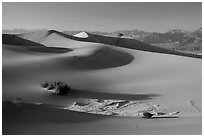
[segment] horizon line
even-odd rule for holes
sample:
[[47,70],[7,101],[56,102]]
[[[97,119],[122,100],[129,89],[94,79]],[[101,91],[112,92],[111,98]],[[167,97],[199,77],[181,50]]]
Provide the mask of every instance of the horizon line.
[[32,29],[16,28],[12,29],[2,28],[2,31],[6,30],[9,31],[19,30],[30,31],[45,30],[54,30],[63,32],[64,31],[78,31],[93,32],[100,32],[109,33],[113,33],[117,31],[135,31],[133,30],[148,32],[153,33],[155,32],[160,33],[164,33],[168,32],[172,30],[179,30],[189,32],[197,30],[202,29],[202,27],[198,27],[197,29],[189,30],[179,28],[175,28],[169,29],[165,31],[149,31],[138,29],[123,29],[125,30],[120,29],[113,31],[109,32],[105,31],[93,30],[82,30],[84,29],[78,30],[72,30],[60,29],[56,29],[40,28]]

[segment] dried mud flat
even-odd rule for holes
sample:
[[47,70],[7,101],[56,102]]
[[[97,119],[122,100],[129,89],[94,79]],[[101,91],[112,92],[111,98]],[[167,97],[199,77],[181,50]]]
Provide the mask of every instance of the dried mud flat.
[[165,115],[166,116],[172,116],[178,114],[179,112],[177,111],[169,113],[161,112],[166,110],[159,105],[157,103],[157,105],[150,103],[142,101],[138,101],[122,100],[111,100],[93,99],[83,99],[79,102],[75,102],[70,106],[65,108],[65,109],[74,111],[81,112],[96,114],[104,115],[121,116],[126,117],[124,116],[131,117],[144,117],[143,113],[149,113],[154,115],[157,116]]

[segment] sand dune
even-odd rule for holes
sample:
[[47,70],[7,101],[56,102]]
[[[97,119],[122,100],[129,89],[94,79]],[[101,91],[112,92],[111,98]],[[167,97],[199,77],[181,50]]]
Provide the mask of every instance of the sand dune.
[[28,40],[18,37],[15,35],[3,34],[2,37],[2,43],[4,44],[8,44],[18,46],[33,47],[44,47],[42,44],[30,41],[31,40]]
[[[66,56],[63,60],[61,57],[58,61],[63,63],[61,64],[67,64],[67,65],[72,67],[75,69],[99,69],[116,67],[125,65],[130,63],[134,58],[133,56],[129,54],[122,51],[116,50],[112,48],[106,46],[105,48],[103,44],[99,44],[90,42],[83,42],[70,39],[65,37],[58,32],[53,31],[49,31],[45,34],[47,35],[46,38],[43,34],[43,40],[41,36],[40,44],[41,43],[46,46],[49,47],[54,47],[67,48],[75,50],[73,54],[75,58],[71,60],[73,61],[67,62],[66,60]],[[74,34],[75,37],[84,38],[88,37],[88,35],[86,32],[82,32],[75,35]],[[36,40],[36,33],[35,35],[33,33],[25,36],[29,39]]]
[[[84,38],[88,38],[88,34],[85,32],[81,32],[77,34],[74,36],[67,35],[58,31],[52,30],[48,30],[50,31],[42,31],[29,33],[18,35],[16,36],[23,38],[37,43],[42,44],[48,47],[57,47],[73,49],[80,48],[84,48],[89,47],[95,44],[96,43],[92,43],[83,41]],[[84,42],[77,41],[80,40]]]
[[67,48],[58,47],[60,48],[53,47],[55,48],[49,48],[39,43],[38,43],[28,40],[18,37],[15,35],[3,34],[2,39],[2,43],[4,44],[11,45],[13,46],[8,46],[4,45],[4,48],[8,48],[8,49],[21,52],[21,51],[28,52],[28,51],[35,52],[54,53],[64,53],[72,51],[73,50],[71,50]]
[[[44,30],[46,31],[33,32],[24,34],[16,35],[17,36],[21,38],[41,44],[45,45],[49,47],[49,46],[54,47],[65,47],[69,46],[76,45],[76,43],[80,43],[81,44],[86,42],[89,44],[94,44],[92,43],[87,42],[88,35],[86,32],[81,32],[77,34],[74,36],[68,35],[58,31],[54,30]],[[80,41],[84,41],[81,43],[80,42]],[[77,49],[77,46],[76,47]]]
[[94,43],[86,42],[82,42],[70,39],[58,34],[59,33],[52,33],[49,35],[41,41],[42,44],[47,46],[48,47],[61,47],[73,49],[80,48],[90,47],[90,46],[94,45]]
[[49,31],[45,30],[41,30],[43,31],[38,31],[22,34],[16,35],[19,37],[32,41],[37,43],[41,43],[42,40],[46,37],[47,37],[48,34],[49,36]]
[[[18,52],[14,49],[10,49],[3,47],[2,81],[3,85],[2,90],[2,100],[13,100],[18,97],[22,98],[24,102],[39,102],[52,105],[50,107],[44,106],[26,105],[22,107],[9,106],[8,104],[3,107],[3,134],[104,134],[201,134],[202,102],[201,96],[202,94],[202,60],[200,59],[180,56],[167,54],[163,54],[163,50],[156,52],[157,48],[152,48],[147,45],[122,39],[119,40],[118,46],[111,46],[106,44],[116,45],[117,38],[103,37],[98,36],[94,37],[89,34],[89,38],[82,38],[74,37],[62,34],[60,32],[50,31],[48,35],[40,41],[46,46],[55,47],[66,47],[75,51],[61,54],[41,54],[37,52],[33,55],[31,51]],[[169,112],[180,111],[178,118],[168,118],[148,119],[123,117],[105,116],[81,113],[64,110],[60,110],[53,106],[68,106],[75,102],[80,101],[87,97],[92,98],[112,99],[117,98],[130,99],[143,101],[146,103],[159,104],[163,109],[162,111]],[[40,83],[47,80],[60,80],[68,83],[73,90],[70,96],[56,96],[41,89]],[[13,60],[18,59],[20,62],[7,63],[8,59]],[[22,59],[23,56],[31,60],[30,61]],[[35,113],[34,117],[30,116]]]

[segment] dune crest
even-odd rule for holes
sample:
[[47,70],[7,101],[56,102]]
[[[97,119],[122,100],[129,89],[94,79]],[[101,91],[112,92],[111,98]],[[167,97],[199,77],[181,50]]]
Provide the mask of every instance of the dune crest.
[[75,56],[75,58],[69,62],[69,66],[76,69],[86,69],[84,70],[99,69],[112,68],[126,65],[130,63],[134,58],[131,54],[121,51],[108,47],[101,47],[96,50],[91,54],[90,54],[87,56]]
[[44,41],[40,42],[48,47],[60,47],[74,49],[79,48],[90,47],[90,46],[95,44],[96,43],[88,42],[84,42],[73,40],[69,38],[67,38],[63,36],[58,33],[52,33],[45,38],[42,40]]

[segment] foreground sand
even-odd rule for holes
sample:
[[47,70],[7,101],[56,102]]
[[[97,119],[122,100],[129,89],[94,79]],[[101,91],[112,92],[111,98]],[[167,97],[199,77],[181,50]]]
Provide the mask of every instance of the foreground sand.
[[[29,104],[18,107],[4,103],[3,106],[3,134],[201,134],[202,103],[202,60],[200,59],[142,51],[117,47],[101,44],[68,40],[61,37],[56,34],[52,34],[41,42],[48,46],[52,46],[52,40],[55,39],[55,44],[60,43],[62,47],[67,47],[75,50],[71,52],[58,54],[53,54],[33,52],[24,52],[12,50],[5,47],[9,45],[3,45],[3,100],[13,100],[18,97],[22,98],[24,102],[31,103],[41,102],[49,105],[42,106]],[[85,98],[114,99],[141,100],[148,103],[159,104],[165,112],[179,111],[178,117],[174,118],[167,118],[144,119],[140,117],[119,117],[90,114],[59,109],[54,107],[55,105],[65,107],[70,105],[74,102],[83,100]],[[71,96],[63,97],[53,95],[41,89],[40,83],[47,80],[61,80],[68,83],[73,90]],[[73,47],[75,43],[77,48]]]

